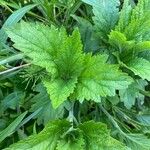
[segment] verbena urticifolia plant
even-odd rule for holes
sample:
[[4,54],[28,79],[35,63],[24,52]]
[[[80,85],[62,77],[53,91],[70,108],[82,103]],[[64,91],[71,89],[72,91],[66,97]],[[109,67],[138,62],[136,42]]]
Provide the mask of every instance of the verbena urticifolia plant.
[[[48,100],[46,104],[52,103],[50,109],[55,109],[55,113],[65,108],[66,113],[59,118],[48,123],[42,132],[31,136],[24,140],[22,140],[6,149],[15,150],[70,150],[127,150],[131,149],[136,150],[150,150],[150,144],[149,133],[150,124],[142,122],[142,118],[137,115],[144,106],[145,97],[150,95],[145,89],[150,79],[150,0],[139,0],[137,5],[129,0],[124,0],[123,7],[118,0],[83,0],[83,7],[85,11],[92,9],[92,17],[88,19],[73,15],[72,16],[77,22],[72,33],[68,33],[63,26],[59,28],[53,25],[45,25],[38,22],[34,23],[22,21],[13,27],[5,29],[9,37],[13,43],[13,47],[17,50],[21,51],[25,57],[25,61],[29,64],[28,69],[32,69],[34,75],[38,70],[38,81],[44,92],[43,96],[46,95]],[[34,110],[34,105],[30,110]],[[44,104],[45,99],[42,100]]]

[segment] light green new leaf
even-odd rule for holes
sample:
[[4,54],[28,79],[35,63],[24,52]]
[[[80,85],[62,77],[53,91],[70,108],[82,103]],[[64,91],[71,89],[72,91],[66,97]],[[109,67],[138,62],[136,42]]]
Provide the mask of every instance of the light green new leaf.
[[80,125],[79,124],[79,129],[83,131],[83,133],[85,140],[86,146],[86,150],[128,150],[128,148],[123,144],[116,140],[111,137],[109,131],[106,126],[105,124],[98,122],[97,123],[93,121],[88,121],[90,122],[86,122]]
[[143,79],[146,79],[150,81],[150,62],[145,59],[141,58],[135,58],[133,59],[129,62],[126,64],[129,69],[134,72],[134,74],[139,76]]
[[25,112],[23,113],[14,120],[7,128],[0,132],[0,141],[1,143],[4,139],[12,134],[21,122],[27,113],[28,112]]
[[127,88],[130,83],[131,85],[132,79],[125,74],[118,70],[118,66],[116,65],[114,65],[106,64],[107,56],[105,55],[98,55],[94,56],[88,55],[85,58],[85,62],[86,66],[80,77],[79,77],[77,86],[75,90],[75,94],[78,100],[83,101],[84,99],[89,100],[93,100],[97,102],[100,102],[100,97],[113,96],[115,96],[115,90],[118,89],[122,89]]
[[116,49],[114,50],[118,50],[121,54],[122,52],[126,54],[129,49],[130,52],[133,47],[135,43],[133,42],[135,41],[127,41],[127,40],[126,36],[122,33],[117,31],[111,31],[110,35],[109,36],[109,42],[113,47],[114,48]]
[[126,27],[129,23],[131,18],[132,8],[130,4],[130,0],[124,0],[123,6],[120,13],[119,20],[118,24],[115,29],[118,31],[123,32]]
[[[56,150],[85,150],[85,145],[86,147],[85,143],[84,138],[82,133],[83,132],[78,129],[74,129],[76,130],[70,131],[70,133],[65,135],[65,137],[61,138],[58,142]],[[68,139],[70,140],[67,140]]]
[[139,0],[137,5],[133,10],[131,17],[131,20],[128,26],[127,25],[124,31],[125,34],[128,40],[133,40],[140,41],[149,40],[150,38],[150,30],[149,32],[150,24],[150,14],[149,16],[150,10],[150,1],[148,0]]
[[102,40],[106,40],[108,39],[107,35],[111,30],[112,28],[113,30],[119,18],[119,11],[118,6],[120,5],[120,1],[118,0],[91,0],[93,1],[89,0],[84,0],[82,1],[92,6],[93,7],[93,11],[94,15],[93,20],[95,24],[95,28],[97,33],[98,31],[98,35],[101,39]]
[[62,104],[63,102],[67,100],[67,99],[70,95],[71,94],[74,92],[74,88],[75,88],[77,82],[77,78],[73,78],[75,79],[71,79],[67,81],[65,81],[60,79],[56,79],[52,81],[51,82],[49,78],[49,80],[47,79],[43,79],[43,83],[46,88],[47,88],[47,92],[48,92],[52,101],[52,104],[54,108],[56,108]]

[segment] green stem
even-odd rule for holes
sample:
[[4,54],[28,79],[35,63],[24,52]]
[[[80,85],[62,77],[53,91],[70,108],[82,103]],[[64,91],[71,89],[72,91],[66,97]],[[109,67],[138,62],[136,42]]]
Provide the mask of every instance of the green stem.
[[117,123],[114,119],[107,111],[102,105],[103,104],[98,105],[100,106],[100,108],[103,112],[108,118],[112,123],[115,128],[122,134],[125,136],[126,135],[121,129]]

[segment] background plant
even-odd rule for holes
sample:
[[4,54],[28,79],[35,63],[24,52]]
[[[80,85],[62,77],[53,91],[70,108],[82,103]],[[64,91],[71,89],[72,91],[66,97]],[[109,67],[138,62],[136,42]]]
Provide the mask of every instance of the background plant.
[[149,128],[150,124],[149,119],[149,100],[150,94],[149,89],[150,59],[149,55],[150,49],[149,32],[150,20],[149,16],[150,4],[149,0],[139,0],[139,2],[128,0],[121,1],[117,0],[92,0],[94,1],[86,0],[81,1],[69,0],[55,0],[11,1],[0,1],[1,11],[0,50],[0,121],[0,148],[13,150],[22,149],[48,149],[52,150],[59,149],[69,150],[86,149],[92,150],[107,149],[115,150],[119,149],[150,150]]

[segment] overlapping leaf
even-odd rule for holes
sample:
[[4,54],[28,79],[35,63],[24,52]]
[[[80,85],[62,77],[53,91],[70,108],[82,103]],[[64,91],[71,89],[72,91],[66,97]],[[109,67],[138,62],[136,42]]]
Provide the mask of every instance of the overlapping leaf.
[[59,31],[58,28],[45,26],[39,23],[35,24],[27,23],[23,22],[16,27],[7,31],[11,39],[15,42],[14,47],[24,52],[28,57],[32,59],[32,63],[46,69],[48,75],[42,79],[43,82],[50,96],[52,103],[55,108],[68,99],[71,94],[75,95],[75,99],[81,100],[85,99],[90,100],[99,101],[101,96],[111,96],[115,95],[115,90],[118,89],[126,88],[132,81],[126,74],[122,73],[116,65],[111,65],[106,63],[107,58],[106,55],[101,55],[93,56],[89,54],[83,54],[82,49],[82,45],[79,32],[76,28],[71,36],[67,36],[66,31],[62,27]]
[[116,140],[111,137],[107,128],[105,124],[101,123],[96,123],[93,121],[86,122],[80,125],[73,129],[69,127],[71,127],[71,123],[68,122],[64,120],[60,121],[61,120],[57,120],[49,123],[42,132],[36,135],[31,136],[28,138],[10,146],[11,147],[4,149],[7,150],[27,150],[25,149],[32,150],[37,150],[35,149],[42,150],[92,150],[100,150],[98,149],[105,150],[112,150],[128,150],[128,148],[123,144]]

